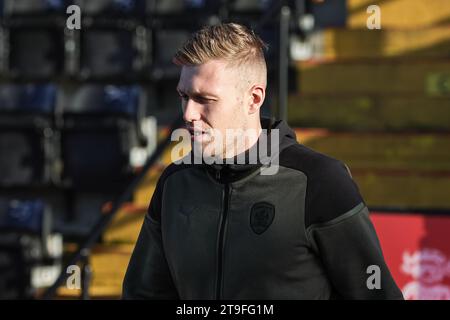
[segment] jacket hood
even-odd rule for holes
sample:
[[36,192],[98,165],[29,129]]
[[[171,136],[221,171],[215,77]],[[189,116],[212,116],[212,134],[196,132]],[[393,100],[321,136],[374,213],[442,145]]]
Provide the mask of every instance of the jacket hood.
[[294,130],[290,128],[286,122],[282,120],[278,120],[272,123],[271,119],[266,118],[262,118],[261,121],[263,128],[270,128],[270,132],[275,129],[279,130],[279,152],[292,145],[297,144],[297,138]]

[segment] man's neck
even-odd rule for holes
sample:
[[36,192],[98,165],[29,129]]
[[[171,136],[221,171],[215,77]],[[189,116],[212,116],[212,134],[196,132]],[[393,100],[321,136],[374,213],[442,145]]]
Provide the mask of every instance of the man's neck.
[[[236,139],[242,139],[236,143],[237,148],[233,147],[229,147],[227,146],[224,159],[224,164],[226,159],[234,158],[241,154],[242,154],[256,146],[257,143],[262,132],[262,128],[260,123],[257,124],[259,125],[254,128],[246,129],[244,132],[248,133],[241,136],[237,136]],[[244,141],[241,140],[244,139]]]

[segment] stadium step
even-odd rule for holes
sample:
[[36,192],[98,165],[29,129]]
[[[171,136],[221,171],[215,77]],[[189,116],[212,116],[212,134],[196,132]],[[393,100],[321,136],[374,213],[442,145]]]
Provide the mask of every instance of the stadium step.
[[395,95],[391,96],[375,95],[333,95],[311,95],[307,96],[293,95],[288,96],[288,121],[291,126],[306,127],[321,127],[330,129],[353,130],[429,130],[441,131],[450,129],[450,115],[449,98],[443,97],[429,97],[421,95]]
[[334,132],[320,131],[315,137],[311,136],[303,143],[316,150],[345,161],[354,168],[365,169],[410,170],[427,172],[438,171],[450,171],[450,134],[412,133],[376,133],[362,132],[357,134],[350,132]]
[[450,188],[450,134],[400,133],[346,133],[332,132],[322,129],[316,130],[298,130],[298,138],[304,145],[343,161],[350,167],[352,174],[369,206],[380,207],[419,208],[428,209],[432,208],[443,209],[450,209],[450,199],[447,193]]
[[450,25],[410,30],[368,30],[367,28],[357,29],[326,29],[313,34],[314,52],[313,58],[317,59],[334,60],[390,58],[401,58],[402,60],[424,58],[428,59],[435,58],[447,58],[450,54]]
[[367,18],[371,15],[366,12],[369,5],[378,5],[381,10],[381,25],[383,29],[393,28],[394,29],[418,29],[431,26],[442,25],[450,22],[450,8],[448,5],[448,0],[428,0],[430,1],[418,0],[347,0],[347,9],[348,13],[347,20],[347,28],[366,28]]
[[423,95],[431,97],[450,97],[450,61],[442,60],[417,61],[413,63],[407,61],[381,60],[372,61],[324,62],[296,62],[298,85],[298,92],[305,96],[310,95],[327,95],[331,94],[342,95],[352,94],[357,95],[367,94],[376,95]]
[[[122,289],[122,284],[127,267],[135,244],[99,244],[93,248],[90,258],[90,263],[92,271],[92,275],[89,292],[90,298],[97,299],[116,299],[120,298]],[[71,289],[66,286],[61,286],[57,292],[57,299],[76,299],[80,297],[81,293],[81,289]]]
[[142,206],[138,206],[131,204],[118,212],[107,229],[103,234],[102,239],[104,243],[113,245],[114,244],[135,244],[147,211],[148,204],[153,193],[155,185],[150,185],[148,191],[146,204]]

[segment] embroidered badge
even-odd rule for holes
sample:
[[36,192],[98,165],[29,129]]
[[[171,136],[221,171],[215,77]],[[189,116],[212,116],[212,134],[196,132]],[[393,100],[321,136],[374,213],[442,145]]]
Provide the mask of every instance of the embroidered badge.
[[250,217],[250,225],[252,229],[255,233],[259,235],[266,231],[273,221],[275,212],[275,209],[273,205],[267,202],[258,202],[252,206]]

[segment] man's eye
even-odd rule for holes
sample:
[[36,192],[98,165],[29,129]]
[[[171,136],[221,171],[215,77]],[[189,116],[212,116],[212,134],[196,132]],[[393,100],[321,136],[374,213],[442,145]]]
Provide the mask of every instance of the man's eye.
[[203,97],[199,97],[197,98],[198,102],[207,104],[208,103],[214,102],[213,101],[213,99],[211,99]]

